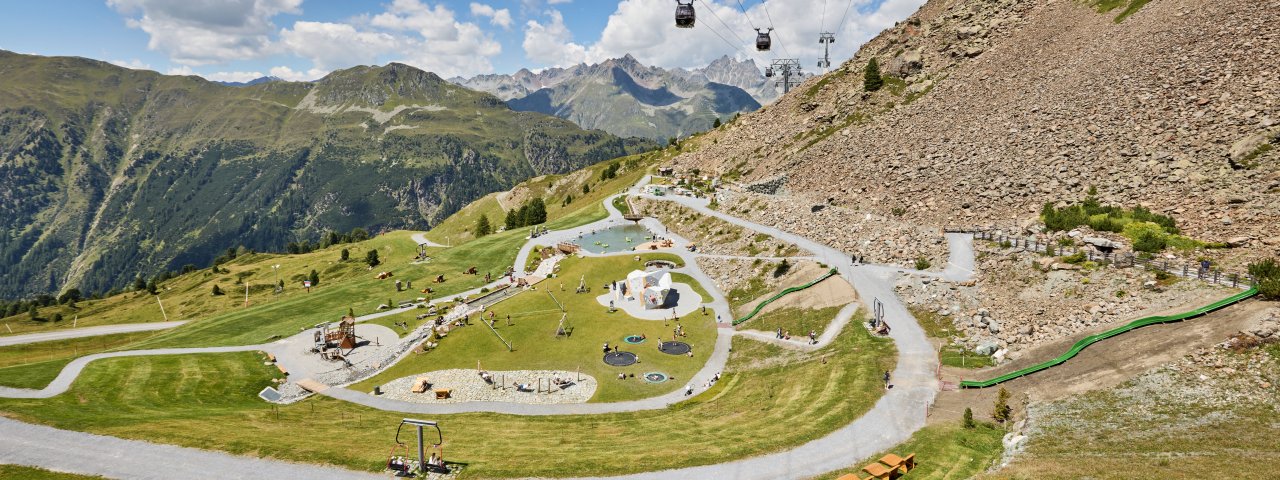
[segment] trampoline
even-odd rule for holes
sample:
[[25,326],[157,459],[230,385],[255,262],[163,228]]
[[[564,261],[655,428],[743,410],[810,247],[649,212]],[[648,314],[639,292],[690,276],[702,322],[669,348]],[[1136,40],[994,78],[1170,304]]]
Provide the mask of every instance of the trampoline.
[[691,350],[691,346],[686,343],[678,341],[665,341],[658,347],[661,352],[673,355],[683,355],[689,353]]
[[625,343],[632,344],[639,344],[644,342],[645,338],[639,335],[629,335],[623,339]]
[[664,373],[660,372],[648,372],[643,375],[643,379],[648,383],[661,383],[666,381],[670,378]]
[[608,365],[620,367],[632,365],[638,362],[636,354],[629,352],[610,352],[604,355],[603,360]]

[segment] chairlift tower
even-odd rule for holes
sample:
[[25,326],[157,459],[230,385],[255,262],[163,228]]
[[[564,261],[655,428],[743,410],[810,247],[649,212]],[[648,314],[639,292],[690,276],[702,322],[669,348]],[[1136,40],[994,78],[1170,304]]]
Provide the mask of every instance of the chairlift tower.
[[831,66],[829,52],[830,44],[835,42],[834,34],[830,32],[822,32],[820,35],[819,43],[824,45],[824,54],[823,59],[818,62],[817,66],[823,69],[823,73],[826,74]]
[[777,77],[774,84],[783,86],[785,95],[791,87],[800,83],[800,78],[794,78],[802,75],[801,65],[797,59],[777,59],[772,61],[771,66],[766,69],[765,77]]

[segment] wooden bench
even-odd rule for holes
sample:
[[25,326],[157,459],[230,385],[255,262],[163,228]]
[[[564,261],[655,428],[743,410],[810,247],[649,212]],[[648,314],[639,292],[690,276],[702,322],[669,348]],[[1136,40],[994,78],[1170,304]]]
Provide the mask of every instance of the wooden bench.
[[871,475],[870,479],[885,480],[891,480],[895,478],[896,469],[890,469],[879,463],[874,463],[863,467],[862,470]]
[[418,377],[414,382],[411,389],[412,393],[425,393],[425,392],[430,384],[427,377]]
[[267,358],[269,362],[275,363],[277,360],[274,354],[270,353],[267,353]]
[[280,372],[286,376],[290,374],[282,364],[277,363],[274,365],[276,365]]
[[437,400],[447,399],[451,397],[451,389],[436,389],[434,390]]

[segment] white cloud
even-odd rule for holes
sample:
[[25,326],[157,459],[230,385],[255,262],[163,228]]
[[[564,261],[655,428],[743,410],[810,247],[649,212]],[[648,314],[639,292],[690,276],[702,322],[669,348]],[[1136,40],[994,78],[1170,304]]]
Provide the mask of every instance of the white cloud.
[[[850,57],[863,42],[914,12],[925,0],[885,0],[866,15],[857,10],[874,5],[873,0],[854,0],[843,27],[839,23],[848,3],[825,0],[795,0],[784,3],[758,3],[748,8],[745,16],[734,1],[696,1],[697,21],[694,29],[679,29],[674,26],[674,2],[667,0],[622,0],[609,18],[599,40],[586,46],[571,43],[572,36],[556,13],[547,24],[531,21],[527,24],[524,46],[529,59],[551,65],[562,65],[579,61],[596,62],[630,53],[643,63],[667,67],[700,67],[725,54],[742,59],[752,58],[763,67],[776,58],[799,58],[805,71],[813,73],[824,50],[817,40],[821,31],[839,32],[831,53],[833,65]],[[752,27],[765,27],[773,25],[773,50],[759,53],[754,47],[755,32]]]
[[295,23],[291,29],[282,30],[280,34],[280,42],[283,48],[294,54],[311,60],[317,68],[327,69],[348,67],[359,64],[374,64],[379,56],[394,52],[407,42],[386,33],[365,31],[359,31],[350,24],[300,21]]
[[563,4],[571,3],[573,1],[571,0],[549,0],[546,2],[550,5]]
[[374,16],[369,23],[373,26],[397,32],[404,41],[396,51],[397,60],[438,74],[444,77],[460,75],[493,72],[491,58],[501,53],[501,45],[475,23],[458,21],[452,11],[442,4],[431,5],[417,0],[395,0],[384,12]]
[[546,25],[534,20],[529,20],[526,24],[523,46],[527,58],[536,62],[553,66],[570,66],[586,61],[588,57],[586,47],[572,42],[572,34],[565,25],[562,14],[556,10],[551,10],[546,13],[550,18]]
[[310,81],[318,79],[326,75],[328,71],[314,68],[306,71],[296,71],[286,66],[279,66],[269,69],[269,75],[289,81]]
[[302,0],[240,0],[218,1],[166,0],[107,0],[107,4],[126,16],[126,25],[146,32],[149,36],[148,49],[165,52],[174,62],[186,65],[201,65],[260,57],[268,52],[271,46],[271,34],[277,29],[270,19],[281,13],[298,13]]
[[245,82],[266,76],[263,73],[255,71],[248,72],[244,71],[235,71],[231,72],[217,72],[201,76],[212,81],[237,82]]
[[509,30],[513,22],[511,14],[508,9],[496,9],[489,5],[472,2],[470,5],[471,15],[478,17],[485,17],[489,18],[490,24],[499,26]]
[[164,72],[167,75],[176,75],[183,76],[198,75],[191,67],[186,65],[175,67],[170,68]]
[[136,58],[128,61],[120,60],[111,60],[109,63],[122,67],[137,70],[153,70],[152,66]]

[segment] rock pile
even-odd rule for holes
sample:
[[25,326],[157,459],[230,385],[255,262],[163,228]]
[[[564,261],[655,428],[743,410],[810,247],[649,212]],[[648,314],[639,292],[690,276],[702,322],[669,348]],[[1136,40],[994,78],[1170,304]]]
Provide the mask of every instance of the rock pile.
[[[767,107],[696,139],[672,164],[679,171],[719,172],[744,185],[767,179],[785,179],[780,191],[805,208],[821,202],[923,225],[964,226],[994,222],[1017,225],[1036,217],[1042,203],[1079,200],[1094,185],[1103,204],[1140,205],[1174,216],[1185,233],[1200,239],[1238,243],[1253,256],[1276,253],[1280,245],[1273,228],[1280,220],[1280,68],[1280,0],[1186,0],[1148,3],[1121,23],[1081,2],[1017,0],[969,1],[930,0],[909,18],[865,44],[853,59],[827,77],[813,79]],[[896,78],[875,94],[862,90],[862,68],[873,56]],[[789,217],[788,222],[832,223],[841,217]]]
[[672,232],[697,244],[700,253],[723,255],[766,256],[785,256],[810,255],[794,245],[783,242],[773,237],[755,232],[713,217],[705,216],[693,210],[670,201],[653,201],[645,199],[638,199],[633,202],[647,215],[655,217]]
[[959,341],[979,353],[989,354],[1005,348],[1009,358],[1017,358],[1019,352],[1086,331],[1094,331],[1174,308],[1200,305],[1229,295],[1235,291],[1224,287],[1216,287],[1194,280],[1156,280],[1154,273],[1135,268],[1118,268],[1113,265],[1085,268],[1068,263],[1073,268],[1046,270],[1042,265],[1046,260],[1052,265],[1063,263],[1053,258],[979,241],[975,245],[978,258],[977,280],[969,284],[959,284],[914,276],[901,279],[895,287],[900,297],[911,306],[950,318],[959,333]]

